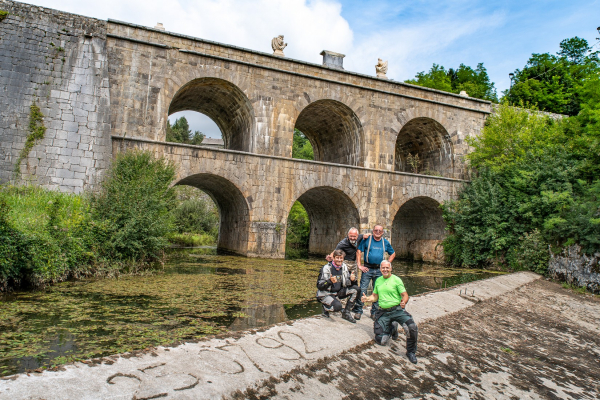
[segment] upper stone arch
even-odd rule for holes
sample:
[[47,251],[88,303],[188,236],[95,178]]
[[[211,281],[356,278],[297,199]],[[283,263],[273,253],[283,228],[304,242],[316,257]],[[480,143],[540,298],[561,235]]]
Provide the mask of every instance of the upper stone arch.
[[447,177],[453,177],[454,173],[454,154],[453,145],[450,135],[444,126],[439,122],[432,118],[426,117],[415,117],[406,122],[399,131],[395,143],[394,171],[413,172],[412,168],[409,164],[409,156],[418,157],[419,164],[418,173],[438,174]]
[[233,183],[229,180],[219,175],[208,173],[197,173],[188,176],[178,181],[175,185],[187,185],[195,187],[204,191],[214,200],[219,210],[220,219],[218,245],[219,249],[244,255],[248,253],[248,238],[250,227],[250,208],[241,190]]
[[255,126],[255,115],[251,102],[241,89],[229,81],[213,77],[203,77],[194,79],[186,83],[177,90],[170,103],[168,110],[168,115],[181,111],[195,111],[205,114],[215,122],[221,131],[226,149],[250,152],[252,148],[252,143]]
[[309,103],[302,109],[297,118],[294,127],[304,133],[312,145],[316,162],[320,161],[357,166],[363,165],[362,145],[364,134],[362,123],[354,111],[345,104],[337,100],[329,99],[321,99]]

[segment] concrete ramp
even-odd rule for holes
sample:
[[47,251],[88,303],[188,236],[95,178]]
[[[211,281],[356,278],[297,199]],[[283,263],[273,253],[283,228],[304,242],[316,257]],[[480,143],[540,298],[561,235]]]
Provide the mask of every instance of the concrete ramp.
[[[284,375],[295,369],[302,368],[323,358],[336,355],[372,341],[372,321],[366,316],[356,324],[351,324],[334,315],[331,319],[316,317],[280,324],[264,330],[230,334],[230,338],[208,339],[193,343],[186,343],[173,348],[161,347],[137,355],[127,354],[106,357],[99,361],[82,362],[65,366],[62,370],[16,375],[0,380],[0,399],[146,399],[157,398],[198,399],[217,399],[246,391],[259,382]],[[469,307],[482,300],[503,295],[537,279],[539,275],[527,272],[501,276],[411,298],[407,308],[418,323],[434,319]]]

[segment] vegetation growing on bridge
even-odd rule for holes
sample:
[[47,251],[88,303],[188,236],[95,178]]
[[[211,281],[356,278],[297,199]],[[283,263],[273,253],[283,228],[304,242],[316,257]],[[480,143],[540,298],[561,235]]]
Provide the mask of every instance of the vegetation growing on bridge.
[[0,11],[0,22],[1,22],[10,14],[7,11],[1,10]]
[[26,159],[34,145],[40,140],[44,138],[46,128],[43,123],[43,119],[44,115],[42,114],[40,109],[35,102],[31,104],[29,118],[28,133],[24,147],[21,151],[15,165],[14,171],[17,178],[20,176],[20,168],[22,161]]

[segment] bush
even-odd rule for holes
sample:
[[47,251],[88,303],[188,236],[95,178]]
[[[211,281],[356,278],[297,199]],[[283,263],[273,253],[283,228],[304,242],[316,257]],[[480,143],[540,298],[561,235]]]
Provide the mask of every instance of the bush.
[[98,253],[103,258],[111,260],[134,261],[142,262],[155,260],[161,257],[163,251],[169,244],[165,236],[173,230],[172,210],[175,203],[175,194],[170,185],[175,176],[175,166],[163,158],[155,159],[150,152],[134,151],[119,154],[113,159],[112,166],[107,172],[100,191],[91,197],[91,229]]
[[308,250],[310,230],[310,224],[308,215],[305,209],[300,202],[295,202],[290,211],[287,222],[286,235],[286,257],[291,258],[297,258],[306,257],[308,254]]
[[190,234],[206,234],[212,236],[216,239],[218,235],[219,219],[219,213],[214,203],[210,197],[200,190],[192,187],[178,186],[176,188],[178,204],[173,210],[174,223],[176,231],[181,234],[187,233]]
[[480,137],[468,139],[474,151],[466,157],[474,169],[473,180],[461,192],[457,201],[445,203],[443,213],[449,233],[444,242],[444,250],[449,261],[456,265],[473,266],[482,264],[503,265],[519,270],[527,269],[542,273],[546,271],[549,255],[549,244],[557,248],[577,242],[588,255],[600,250],[600,185],[596,163],[589,163],[598,157],[598,140],[581,121],[575,118],[557,120],[526,110],[509,107],[502,105],[496,114],[489,117]]
[[45,190],[38,187],[31,186],[19,187],[9,186],[0,189],[0,207],[2,211],[0,219],[0,286],[5,291],[9,285],[16,286],[21,282],[37,286],[64,280],[71,276],[80,276],[86,266],[93,262],[94,256],[87,248],[88,203],[84,197]]

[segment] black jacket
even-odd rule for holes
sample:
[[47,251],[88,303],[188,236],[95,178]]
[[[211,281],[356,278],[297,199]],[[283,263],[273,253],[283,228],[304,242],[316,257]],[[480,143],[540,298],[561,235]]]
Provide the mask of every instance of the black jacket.
[[340,241],[336,246],[336,250],[341,250],[345,252],[345,260],[352,261],[356,261],[356,254],[357,248],[363,239],[363,235],[359,235],[357,241],[356,246],[352,245],[347,237]]

